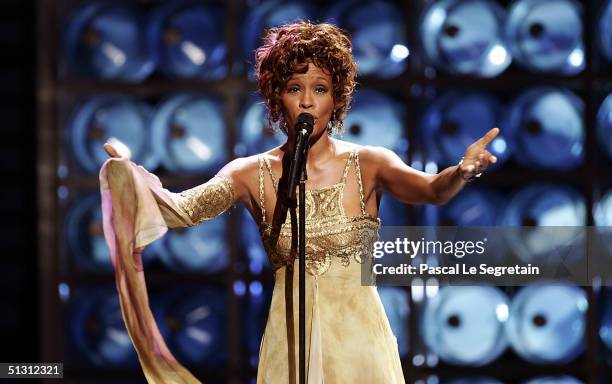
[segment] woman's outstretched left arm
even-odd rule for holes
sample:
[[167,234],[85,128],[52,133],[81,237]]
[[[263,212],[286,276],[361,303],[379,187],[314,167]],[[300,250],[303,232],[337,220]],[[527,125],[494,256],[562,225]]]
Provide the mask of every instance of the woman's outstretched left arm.
[[375,176],[375,186],[387,191],[397,199],[405,203],[416,204],[445,204],[451,199],[465,186],[466,182],[470,181],[479,176],[490,165],[498,160],[485,148],[499,133],[499,128],[493,128],[482,137],[468,147],[462,160],[459,164],[447,168],[436,174],[431,174],[417,170],[407,165],[393,152],[387,149],[378,147],[367,147],[360,151],[360,156],[369,158],[368,164],[372,164],[370,168]]

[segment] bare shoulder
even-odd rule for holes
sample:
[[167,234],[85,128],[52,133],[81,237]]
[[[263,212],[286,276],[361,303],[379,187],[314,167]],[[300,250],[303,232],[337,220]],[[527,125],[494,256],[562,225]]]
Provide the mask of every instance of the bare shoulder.
[[252,155],[254,156],[243,157],[237,158],[231,161],[224,166],[218,173],[218,175],[229,177],[233,179],[240,179],[252,172],[257,170],[258,164],[258,155]]
[[364,169],[364,167],[371,171],[376,170],[379,166],[393,161],[398,156],[392,151],[383,147],[366,145],[364,146],[346,142],[341,142],[348,144],[348,148],[351,150],[356,150],[358,153],[360,166]]
[[259,156],[260,156],[265,159],[274,164],[279,163],[279,165],[282,161],[283,156],[283,152],[280,148],[282,147],[278,146],[260,154]]
[[359,152],[360,161],[365,162],[379,163],[382,161],[387,161],[396,156],[397,156],[394,152],[384,147],[366,145],[368,146],[361,146]]
[[258,155],[254,155],[252,156],[236,158],[225,165],[225,166],[216,174],[230,179],[233,185],[236,196],[239,200],[248,201],[254,189],[257,188],[258,160]]
[[381,184],[382,178],[394,174],[389,170],[401,169],[406,166],[398,155],[390,149],[384,147],[367,145],[359,147],[359,162],[364,183],[367,184],[367,180],[377,187]]
[[337,154],[341,157],[348,156],[349,153],[354,152],[358,152],[360,157],[364,148],[367,146],[364,146],[350,142],[333,138]]

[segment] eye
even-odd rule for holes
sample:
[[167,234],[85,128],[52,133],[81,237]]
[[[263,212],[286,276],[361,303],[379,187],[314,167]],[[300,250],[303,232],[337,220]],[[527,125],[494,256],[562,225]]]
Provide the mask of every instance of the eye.
[[288,93],[292,93],[297,92],[301,89],[299,87],[295,85],[290,85],[292,86],[288,86],[287,91]]
[[319,93],[326,93],[328,91],[326,87],[322,86],[317,86],[315,89],[316,92]]

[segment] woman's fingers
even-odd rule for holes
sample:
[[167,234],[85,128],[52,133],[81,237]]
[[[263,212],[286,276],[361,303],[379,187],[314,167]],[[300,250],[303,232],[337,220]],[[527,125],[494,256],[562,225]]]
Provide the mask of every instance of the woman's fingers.
[[471,164],[461,168],[461,175],[464,180],[468,180],[474,177],[478,172],[477,168],[472,164]]
[[499,128],[495,127],[488,131],[483,137],[479,139],[480,143],[486,147],[491,141],[497,137],[500,132]]
[[472,164],[467,164],[469,165],[464,165],[461,167],[461,171],[464,173],[471,173],[475,171],[476,169],[476,167]]
[[488,150],[484,150],[479,156],[480,159],[485,160],[490,164],[491,163],[496,163],[497,159],[496,156],[492,155]]
[[476,162],[475,160],[476,168],[483,169],[483,170],[491,164],[495,163],[497,162],[497,158],[488,151],[484,149],[478,156]]
[[480,173],[484,172],[490,164],[496,161],[496,158],[489,153],[489,152],[485,150],[478,154],[475,159],[469,160],[461,168],[464,178],[468,179],[475,176]]
[[465,160],[462,166],[460,166],[462,175],[466,179],[468,179],[478,175],[486,170],[489,165],[497,162],[497,157],[493,155],[487,150],[485,149],[486,145],[499,134],[499,128],[494,128],[478,141],[472,144],[468,149],[464,157]]
[[105,143],[104,146],[103,146],[108,155],[113,158],[121,158],[121,157],[114,147],[110,144],[109,143]]
[[484,153],[481,153],[479,157],[480,157],[480,161],[479,159],[481,169],[483,170],[487,168],[490,164],[492,162],[491,159],[491,155],[487,152],[489,151],[484,151]]

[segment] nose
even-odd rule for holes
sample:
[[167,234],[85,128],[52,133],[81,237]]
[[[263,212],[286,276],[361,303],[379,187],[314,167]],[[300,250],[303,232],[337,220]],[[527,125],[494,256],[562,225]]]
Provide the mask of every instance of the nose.
[[311,92],[307,91],[302,93],[302,96],[300,100],[300,108],[305,109],[310,109],[313,105],[313,100]]

